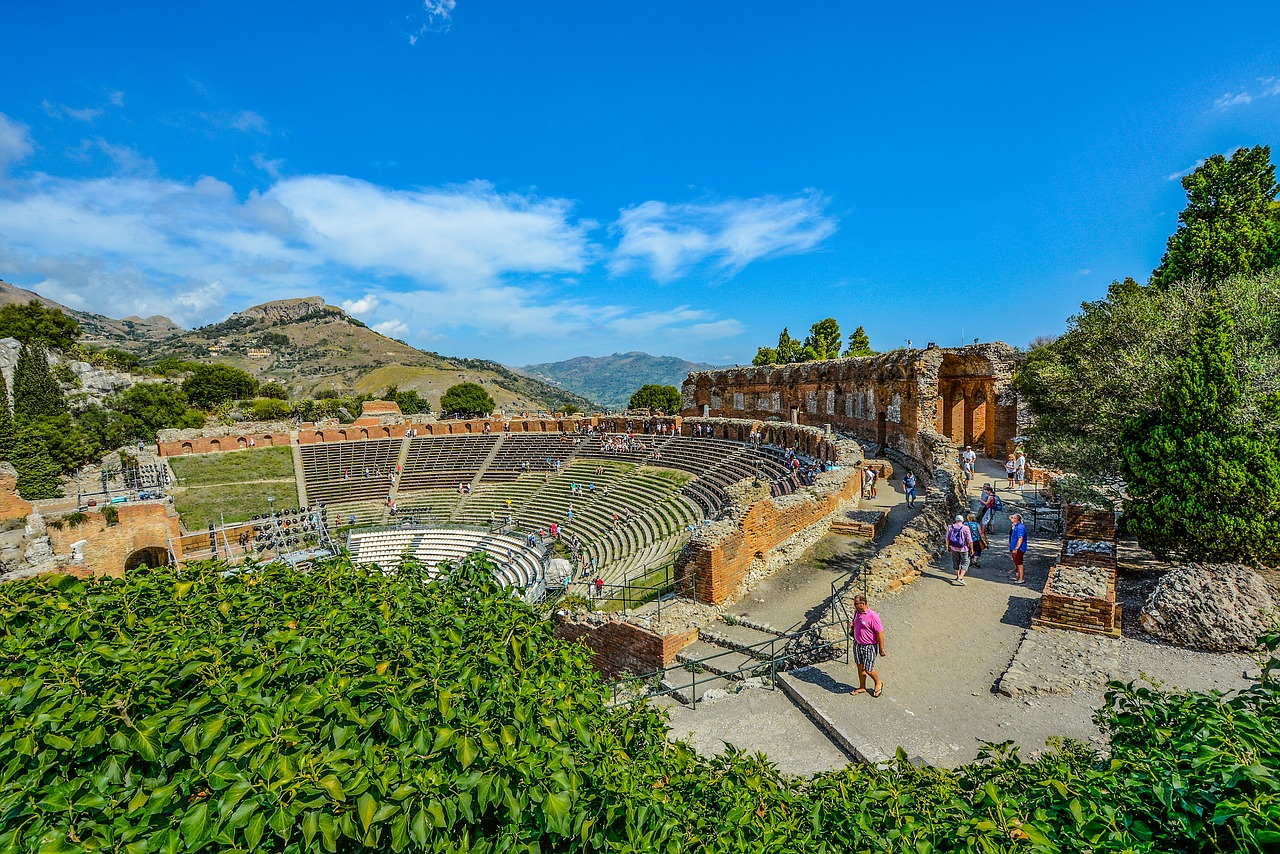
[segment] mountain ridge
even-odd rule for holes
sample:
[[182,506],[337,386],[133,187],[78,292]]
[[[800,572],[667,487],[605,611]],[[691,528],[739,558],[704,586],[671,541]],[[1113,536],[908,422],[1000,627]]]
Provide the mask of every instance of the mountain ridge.
[[581,356],[557,362],[522,365],[521,370],[536,378],[589,398],[616,409],[625,407],[636,390],[647,384],[671,385],[678,388],[691,371],[712,369],[719,366],[713,364],[692,362],[675,356],[656,356],[640,351],[630,351],[601,357]]

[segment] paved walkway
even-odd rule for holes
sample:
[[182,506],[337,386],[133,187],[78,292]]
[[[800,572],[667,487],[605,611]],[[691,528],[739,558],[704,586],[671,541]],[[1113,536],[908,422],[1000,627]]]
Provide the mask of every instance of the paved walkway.
[[[728,740],[747,750],[786,751],[789,771],[810,774],[830,766],[817,752],[809,768],[790,748],[793,741],[810,739],[810,728],[820,723],[848,752],[869,762],[888,759],[900,744],[911,757],[949,768],[976,759],[982,742],[1015,741],[1027,755],[1043,748],[1051,737],[1061,735],[1103,744],[1091,717],[1100,704],[1107,679],[1149,673],[1183,688],[1228,690],[1242,686],[1243,657],[1206,655],[1129,638],[1098,645],[1098,665],[1073,667],[1082,654],[1078,634],[1033,632],[1033,640],[1020,655],[1048,570],[1059,552],[1060,540],[1045,535],[1031,536],[1024,587],[1009,582],[1008,517],[1000,514],[982,567],[971,569],[966,586],[953,585],[951,568],[937,563],[916,582],[891,595],[876,597],[871,604],[885,622],[887,655],[879,664],[885,690],[880,698],[847,693],[858,684],[856,667],[841,660],[787,673],[782,685],[809,717],[762,720],[767,709],[746,699],[753,691],[709,701],[696,711],[673,710],[673,734],[699,746]],[[830,592],[831,580],[871,553],[865,542],[832,535],[824,539],[800,561],[773,577],[731,611],[783,630],[818,609]],[[1017,656],[1023,670],[1057,672],[1065,666],[1080,673],[1069,693],[1021,693],[1014,698],[995,692],[997,682]],[[982,459],[970,493],[976,498],[984,481],[998,485],[1004,500],[1017,497],[1004,488],[1003,463]],[[887,544],[908,516],[895,481],[893,494],[881,487],[879,504],[889,504],[894,531],[881,535]],[[1087,639],[1085,656],[1095,645]]]

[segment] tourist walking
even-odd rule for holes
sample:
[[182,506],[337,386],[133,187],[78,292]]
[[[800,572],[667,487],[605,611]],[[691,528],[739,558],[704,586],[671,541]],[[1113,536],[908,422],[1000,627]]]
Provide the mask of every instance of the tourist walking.
[[882,622],[880,616],[874,611],[870,609],[865,595],[859,593],[854,599],[855,615],[850,624],[855,648],[855,657],[859,678],[859,687],[849,692],[854,695],[867,693],[867,676],[871,677],[873,681],[872,698],[879,698],[884,688],[876,666],[877,655],[882,657],[887,655]]
[[974,514],[969,514],[967,519],[966,524],[970,531],[973,543],[973,558],[971,563],[972,567],[976,568],[980,567],[981,554],[987,548],[989,544],[980,524],[975,519]]
[[1021,514],[1015,513],[1010,516],[1012,522],[1009,545],[1011,557],[1014,568],[1014,583],[1020,585],[1025,583],[1024,570],[1025,555],[1027,550],[1027,537],[1026,530]]
[[1010,490],[1014,490],[1017,470],[1017,463],[1014,455],[1009,455],[1005,465],[1005,469],[1008,483],[1006,487]]
[[954,522],[947,530],[947,544],[955,574],[955,582],[963,587],[966,583],[964,577],[968,570],[973,549],[973,538],[970,530],[963,515],[956,515]]
[[907,506],[913,508],[916,500],[916,479],[913,473],[908,471],[902,482],[906,498]]

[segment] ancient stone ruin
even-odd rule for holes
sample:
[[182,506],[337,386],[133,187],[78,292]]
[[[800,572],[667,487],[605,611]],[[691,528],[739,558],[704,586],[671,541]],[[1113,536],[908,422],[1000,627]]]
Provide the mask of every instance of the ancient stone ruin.
[[1140,615],[1141,626],[1149,633],[1177,645],[1220,652],[1254,649],[1260,635],[1275,628],[1280,618],[1280,605],[1271,589],[1257,572],[1247,567],[1227,564],[1192,564],[1178,567],[1164,576],[1148,599]]

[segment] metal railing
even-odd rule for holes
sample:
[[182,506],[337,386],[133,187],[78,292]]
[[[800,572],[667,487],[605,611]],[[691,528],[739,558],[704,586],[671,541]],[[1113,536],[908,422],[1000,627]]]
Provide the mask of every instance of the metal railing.
[[[828,656],[818,657],[825,651],[843,647],[847,664],[849,660],[848,622],[839,620],[827,620],[799,632],[775,635],[758,643],[726,649],[722,652],[692,660],[682,661],[669,667],[646,674],[617,680],[612,685],[612,700],[614,704],[641,697],[675,696],[694,710],[700,698],[698,693],[699,673],[708,673],[702,684],[716,680],[740,681],[749,678],[760,678],[771,689],[776,688],[776,676],[794,666],[837,657],[838,653]],[[807,640],[806,635],[816,632],[820,638],[824,629],[837,624],[843,628],[839,639],[802,644],[799,648],[787,651],[794,641]],[[731,670],[708,667],[708,663],[730,656],[746,655],[752,660]],[[687,671],[691,677],[687,684],[663,686],[669,673]],[[687,692],[688,700],[678,696]]]

